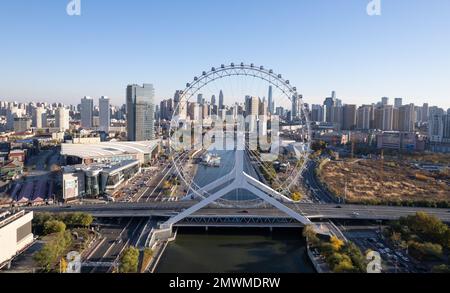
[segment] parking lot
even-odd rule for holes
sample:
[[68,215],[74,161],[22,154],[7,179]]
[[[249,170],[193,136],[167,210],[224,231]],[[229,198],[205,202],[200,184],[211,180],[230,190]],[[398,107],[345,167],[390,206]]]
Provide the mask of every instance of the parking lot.
[[412,273],[419,272],[423,269],[408,256],[406,249],[396,249],[387,241],[381,233],[379,227],[365,227],[364,229],[361,227],[346,227],[344,233],[346,237],[357,245],[364,254],[369,250],[375,251],[379,253],[382,259],[382,267],[384,273]]

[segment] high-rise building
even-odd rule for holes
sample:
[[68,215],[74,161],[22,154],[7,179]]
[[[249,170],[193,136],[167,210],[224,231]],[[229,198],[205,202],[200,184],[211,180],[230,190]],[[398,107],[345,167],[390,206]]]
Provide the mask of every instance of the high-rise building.
[[108,97],[102,96],[99,100],[99,120],[100,130],[104,131],[107,133],[109,132],[110,124],[111,124],[110,109],[110,101]]
[[342,129],[345,130],[354,130],[356,127],[356,120],[357,106],[355,105],[344,105],[343,108],[343,120]]
[[91,97],[85,96],[81,101],[81,127],[86,128],[88,129],[93,127],[93,113],[94,105],[93,100]]
[[175,115],[181,120],[186,120],[187,118],[187,114],[188,110],[187,105],[188,107],[187,102],[183,97],[182,92],[181,90],[177,90],[174,95],[174,115]]
[[443,127],[444,129],[443,122],[444,122],[443,117],[445,115],[431,115],[429,121],[429,138],[431,142],[438,142],[438,143],[442,142],[443,136]]
[[269,109],[268,109],[270,114],[275,114],[275,104],[273,98],[273,90],[272,86],[269,86],[268,99]]
[[399,112],[398,126],[400,131],[411,132],[415,131],[415,108],[414,104],[411,104],[400,107]]
[[292,104],[291,109],[291,120],[294,121],[302,118],[302,95],[294,95],[291,100]]
[[28,117],[15,117],[14,120],[13,125],[14,123],[14,132],[18,133],[22,132],[25,132],[31,129],[31,119]]
[[198,104],[202,105],[204,102],[203,98],[203,94],[198,94],[197,97],[197,104]]
[[428,122],[429,118],[430,111],[429,110],[429,105],[428,103],[424,103],[422,107],[422,111],[421,122]]
[[329,122],[329,123],[333,122],[332,116],[333,108],[336,104],[336,94],[333,90],[331,97],[327,97],[324,102],[324,112],[325,116],[324,118],[325,122]]
[[375,110],[375,128],[380,130],[387,131],[392,131],[393,129],[393,122],[394,110],[393,106],[389,105],[381,107],[380,107]]
[[57,109],[55,113],[55,127],[58,128],[59,128],[59,130],[63,132],[69,129],[70,127],[70,119],[69,110],[65,108],[61,107],[57,108]]
[[211,100],[211,105],[214,106],[216,105],[216,96],[214,95],[212,95]]
[[32,112],[32,126],[38,129],[43,128],[47,126],[47,117],[45,108],[41,107],[35,107]]
[[387,97],[382,97],[381,104],[382,106],[386,106],[389,105],[389,98]]
[[246,96],[245,103],[245,110],[246,116],[252,115],[257,117],[259,114],[259,108],[260,102],[258,97],[248,96]]
[[403,106],[403,99],[401,98],[395,98],[395,105],[394,103],[395,108],[401,108],[399,107]]
[[224,95],[222,90],[220,90],[219,97],[219,104],[218,106],[219,110],[223,110],[224,108]]
[[135,85],[128,85],[126,92],[127,110],[127,125],[128,141],[141,141],[154,139],[154,89],[152,84],[143,84],[143,86]]
[[160,118],[168,121],[172,119],[173,115],[174,108],[173,105],[173,101],[172,99],[169,99],[161,101],[160,106]]
[[368,130],[372,128],[372,122],[373,106],[371,105],[363,105],[358,109],[357,118],[357,129],[364,130]]
[[324,120],[324,110],[322,106],[321,105],[313,104],[311,107],[311,121],[316,122],[323,122]]

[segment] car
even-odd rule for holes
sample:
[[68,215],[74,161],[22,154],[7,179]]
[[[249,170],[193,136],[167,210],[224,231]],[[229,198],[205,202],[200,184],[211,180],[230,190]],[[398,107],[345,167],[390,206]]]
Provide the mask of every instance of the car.
[[249,214],[249,211],[245,210],[238,212],[244,214]]
[[342,209],[342,206],[339,205],[334,208],[341,209]]

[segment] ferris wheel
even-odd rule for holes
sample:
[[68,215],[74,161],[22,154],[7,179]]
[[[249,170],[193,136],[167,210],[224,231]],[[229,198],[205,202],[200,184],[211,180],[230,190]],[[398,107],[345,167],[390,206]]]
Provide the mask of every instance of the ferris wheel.
[[[230,64],[212,68],[194,77],[192,82],[187,83],[185,89],[177,92],[169,133],[171,135],[169,142],[171,153],[179,151],[174,133],[181,128],[188,128],[195,124],[200,124],[202,143],[194,145],[191,153],[205,152],[221,158],[220,167],[202,166],[195,172],[186,168],[186,164],[176,156],[171,156],[178,176],[187,187],[186,198],[206,199],[213,194],[215,190],[209,190],[210,182],[224,176],[235,167],[237,158],[229,150],[217,150],[217,144],[205,142],[204,138],[213,127],[215,122],[211,122],[210,116],[219,117],[220,122],[227,116],[235,117],[234,124],[245,123],[245,121],[235,119],[240,113],[247,115],[251,112],[259,114],[257,131],[261,131],[261,125],[269,126],[266,135],[272,143],[276,139],[279,143],[279,153],[269,161],[262,159],[263,153],[260,148],[251,148],[248,142],[244,143],[243,151],[245,175],[249,174],[264,185],[280,194],[279,200],[293,201],[292,196],[299,184],[299,180],[309,158],[311,133],[308,111],[302,97],[288,79],[270,69],[252,64]],[[232,192],[214,203],[229,207],[256,207],[264,204],[259,198],[237,188]],[[244,138],[248,138],[248,126],[244,130]],[[192,111],[199,109],[196,116]],[[236,132],[239,126],[231,128]],[[277,120],[277,129],[273,128]],[[236,140],[236,133],[231,140]],[[267,117],[263,122],[261,117]]]

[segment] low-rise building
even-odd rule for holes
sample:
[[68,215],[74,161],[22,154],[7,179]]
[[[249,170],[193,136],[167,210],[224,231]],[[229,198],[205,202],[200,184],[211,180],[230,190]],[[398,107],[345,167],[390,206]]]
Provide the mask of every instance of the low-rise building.
[[25,249],[34,242],[34,237],[32,233],[32,228],[33,212],[20,211],[16,213],[4,212],[0,214],[0,268]]
[[62,144],[61,155],[65,156],[69,164],[79,164],[90,165],[96,163],[115,163],[124,161],[137,160],[143,165],[149,164],[156,158],[159,153],[160,144],[160,140],[151,140],[153,141],[131,142],[106,142],[82,145],[66,143]]
[[63,197],[64,201],[69,201],[81,197],[97,197],[103,194],[112,194],[125,182],[140,172],[140,165],[138,160],[131,160],[129,161],[124,161],[112,164],[101,164],[101,163],[86,165],[80,165],[68,166],[63,168],[62,182],[63,188]]
[[378,149],[387,149],[409,151],[425,151],[425,140],[420,137],[414,132],[404,132],[390,131],[388,132],[383,132],[377,135],[377,145]]
[[12,161],[17,161],[23,163],[25,163],[26,157],[26,152],[23,150],[11,150],[9,154],[9,160]]

